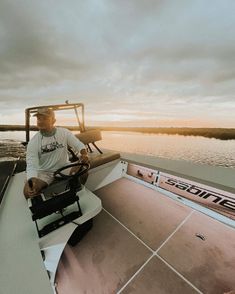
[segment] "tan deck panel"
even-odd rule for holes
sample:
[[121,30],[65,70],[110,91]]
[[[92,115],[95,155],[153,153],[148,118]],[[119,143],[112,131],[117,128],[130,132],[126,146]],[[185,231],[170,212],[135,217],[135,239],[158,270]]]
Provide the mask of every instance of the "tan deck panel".
[[104,164],[120,158],[120,154],[118,152],[108,151],[102,154],[95,152],[87,154],[89,155],[89,156],[91,167],[92,168],[94,168]]
[[[220,294],[235,289],[235,230],[220,223],[200,213],[194,213],[166,244],[162,248],[159,252],[159,255],[165,259],[169,263],[179,272],[204,293],[213,294]],[[206,239],[204,241],[195,236],[197,233],[202,234]]]
[[94,225],[92,229],[79,244],[73,247],[67,245],[59,265],[56,280],[58,284],[57,290],[59,294],[92,293],[114,293],[121,288],[152,254],[148,249],[124,228],[109,215],[103,211],[94,218]]
[[147,264],[140,272],[124,289],[121,293],[126,294],[134,293],[137,294],[141,294],[145,293],[152,294],[184,294],[193,294],[198,292],[174,272],[163,262],[157,257],[153,257]]
[[101,198],[103,207],[127,227],[150,247],[155,251],[164,241],[191,212],[191,209],[164,196],[156,191],[125,178],[122,178],[94,192]]
[[[73,248],[67,245],[59,265],[56,280],[58,284],[57,290],[59,294],[92,293],[118,293],[121,289],[121,293],[174,293],[187,294],[195,293],[222,294],[235,288],[235,230],[220,223],[201,213],[195,211],[191,214],[193,210],[174,201],[149,188],[136,183],[124,177],[96,191],[101,198],[105,209],[112,214],[123,224],[148,245],[155,250],[165,241],[164,245],[157,252],[157,256],[110,215],[104,211],[94,218],[94,227],[80,243]],[[195,236],[196,232],[206,237],[205,241]],[[174,271],[159,258],[159,256],[175,269]],[[191,282],[199,291],[194,290],[190,283]],[[176,271],[181,274],[184,278],[179,276]]]

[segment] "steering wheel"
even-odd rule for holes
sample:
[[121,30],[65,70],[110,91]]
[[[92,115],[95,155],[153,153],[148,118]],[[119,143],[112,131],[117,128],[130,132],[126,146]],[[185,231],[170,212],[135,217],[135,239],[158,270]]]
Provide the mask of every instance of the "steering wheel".
[[[69,164],[60,168],[54,172],[54,178],[59,180],[64,179],[70,179],[79,177],[84,174],[89,170],[90,166],[90,164],[89,163],[75,162],[76,163]],[[67,169],[76,166],[80,166],[80,167],[76,173],[69,175],[67,175],[61,172]]]

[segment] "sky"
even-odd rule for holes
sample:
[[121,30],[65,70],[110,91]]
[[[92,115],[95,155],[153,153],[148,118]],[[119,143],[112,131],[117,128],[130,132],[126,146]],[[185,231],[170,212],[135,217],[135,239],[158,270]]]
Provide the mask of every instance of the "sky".
[[0,0],[0,124],[24,124],[24,108],[40,105],[59,104],[66,102],[84,102],[87,125],[174,127],[222,127],[235,128],[235,0],[72,0],[13,0]]

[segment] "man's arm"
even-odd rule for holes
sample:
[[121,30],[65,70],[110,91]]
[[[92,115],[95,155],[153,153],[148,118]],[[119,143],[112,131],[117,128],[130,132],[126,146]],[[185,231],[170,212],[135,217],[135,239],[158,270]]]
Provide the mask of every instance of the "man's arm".
[[26,162],[27,166],[26,171],[27,175],[27,179],[33,178],[37,177],[38,173],[39,162],[38,151],[38,147],[35,143],[35,142],[30,141],[27,147],[26,156]]
[[69,131],[68,130],[67,137],[68,145],[74,149],[75,151],[75,153],[80,153],[80,158],[82,162],[89,162],[89,159],[87,151],[85,145],[76,137]]

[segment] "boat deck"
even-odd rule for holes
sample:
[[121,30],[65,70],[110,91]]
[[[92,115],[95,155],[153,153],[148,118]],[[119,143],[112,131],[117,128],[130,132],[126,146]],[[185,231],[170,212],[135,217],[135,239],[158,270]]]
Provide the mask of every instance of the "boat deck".
[[223,224],[148,187],[126,178],[122,178],[95,191],[95,194],[101,198],[103,206],[102,212],[94,218],[94,223],[93,227],[79,244],[74,247],[67,245],[60,261],[56,278],[58,294],[86,293],[146,293],[206,293],[221,294],[235,289],[235,229]]

